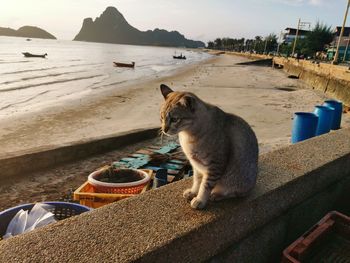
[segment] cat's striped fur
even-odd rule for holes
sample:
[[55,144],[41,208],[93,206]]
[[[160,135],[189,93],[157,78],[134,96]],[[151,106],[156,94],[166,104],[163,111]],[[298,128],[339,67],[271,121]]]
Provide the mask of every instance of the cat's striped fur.
[[192,93],[186,92],[175,92],[162,83],[161,90],[165,100],[161,108],[162,131],[166,134],[173,135],[178,134],[180,143],[184,152],[192,165],[194,171],[192,188],[185,190],[184,197],[191,201],[191,206],[196,209],[200,209],[204,208],[209,199],[215,201],[226,198],[244,196],[255,186],[258,167],[258,145],[256,137],[250,126],[241,118],[232,114],[226,113],[217,107],[204,102]]

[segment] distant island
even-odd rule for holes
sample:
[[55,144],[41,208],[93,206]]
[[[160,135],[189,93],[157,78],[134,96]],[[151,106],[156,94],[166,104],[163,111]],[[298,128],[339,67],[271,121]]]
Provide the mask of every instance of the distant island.
[[52,39],[56,39],[56,37],[44,30],[40,28],[33,26],[24,26],[22,27],[21,27],[17,30],[9,28],[0,27],[0,36],[7,36],[20,37],[33,38]]
[[92,18],[85,18],[81,30],[73,40],[80,41],[97,42],[108,43],[127,44],[142,45],[165,46],[195,48],[206,46],[203,42],[186,39],[183,35],[176,31],[172,31],[170,32],[162,29],[158,29],[145,31],[140,31],[129,24],[121,13],[114,7],[107,7],[100,17],[96,18],[94,22]]

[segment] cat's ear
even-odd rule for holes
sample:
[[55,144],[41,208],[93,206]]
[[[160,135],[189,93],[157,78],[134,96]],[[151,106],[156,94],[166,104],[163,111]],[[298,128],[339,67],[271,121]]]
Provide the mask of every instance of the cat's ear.
[[169,94],[173,92],[174,91],[167,86],[168,85],[162,84],[160,86],[161,92],[164,98],[166,99]]
[[185,104],[188,109],[190,109],[191,112],[194,112],[196,107],[196,99],[194,97],[190,96],[186,96],[184,98],[185,100]]

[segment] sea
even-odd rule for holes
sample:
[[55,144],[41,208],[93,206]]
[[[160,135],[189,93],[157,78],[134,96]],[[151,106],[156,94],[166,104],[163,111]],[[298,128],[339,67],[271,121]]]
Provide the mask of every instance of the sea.
[[[154,78],[173,74],[174,71],[186,65],[197,63],[210,57],[207,53],[195,50],[176,48],[127,45],[58,40],[30,39],[15,37],[6,37],[0,36],[0,119],[14,116],[66,103],[112,89],[117,89],[136,81],[144,81]],[[135,69],[113,67],[113,61],[128,63],[135,62]],[[26,58],[21,52],[29,52],[35,54],[48,54],[46,58]],[[179,55],[184,54],[188,59],[184,60],[173,59],[173,55]]]

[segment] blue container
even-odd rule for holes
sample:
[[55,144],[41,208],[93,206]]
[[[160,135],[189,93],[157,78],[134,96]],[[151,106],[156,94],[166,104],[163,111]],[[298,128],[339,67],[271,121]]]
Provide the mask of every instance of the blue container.
[[331,127],[332,130],[335,130],[340,129],[341,123],[342,114],[343,108],[342,102],[335,100],[326,100],[323,105],[326,106],[333,108],[334,108],[334,114],[333,121]]
[[316,131],[318,122],[318,116],[313,113],[305,112],[296,112],[294,116],[292,131],[292,142],[293,144],[313,137],[316,135]]
[[[69,217],[80,214],[84,212],[92,210],[91,208],[78,204],[66,202],[42,202],[46,204],[52,205],[52,209],[49,209],[50,212],[52,212],[57,220],[62,220]],[[0,213],[0,238],[6,233],[7,227],[11,220],[21,209],[26,210],[30,210],[34,206],[33,202],[32,204],[25,204],[10,208],[1,212]]]
[[314,112],[319,118],[318,121],[317,129],[316,130],[316,134],[317,136],[320,135],[327,133],[331,130],[331,127],[333,122],[334,112],[335,112],[334,108],[329,107],[325,106],[316,106]]

